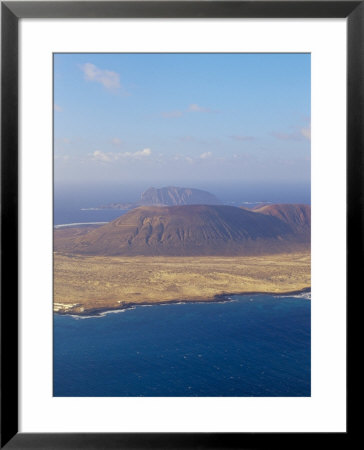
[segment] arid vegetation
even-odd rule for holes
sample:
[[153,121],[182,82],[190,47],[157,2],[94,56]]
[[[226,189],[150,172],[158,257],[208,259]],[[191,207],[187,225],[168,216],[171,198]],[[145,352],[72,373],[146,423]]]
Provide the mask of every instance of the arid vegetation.
[[63,313],[85,313],[97,310],[122,308],[132,304],[143,304],[176,301],[211,301],[217,296],[237,293],[260,292],[282,293],[300,290],[310,286],[310,252],[244,257],[173,257],[163,256],[147,257],[143,256],[131,257],[114,257],[70,255],[54,253],[54,310]]

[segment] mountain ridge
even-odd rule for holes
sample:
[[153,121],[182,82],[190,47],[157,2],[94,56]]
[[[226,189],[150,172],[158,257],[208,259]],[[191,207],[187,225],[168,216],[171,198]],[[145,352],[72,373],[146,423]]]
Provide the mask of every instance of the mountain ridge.
[[301,233],[310,232],[311,216],[311,209],[309,205],[303,204],[268,204],[255,209],[254,212],[263,214],[278,218],[289,225],[294,232]]
[[166,255],[164,256],[255,255],[288,252],[309,248],[310,236],[310,227],[308,214],[302,216],[306,223],[301,223],[299,227],[292,226],[292,219],[288,220],[292,215],[293,208],[280,205],[278,210],[251,211],[241,208],[224,205],[180,205],[178,206],[143,206],[133,209],[124,215],[107,224],[81,235],[71,236],[67,239],[58,239],[55,232],[55,250],[77,254],[114,256],[118,255],[133,256],[141,255],[150,256]]

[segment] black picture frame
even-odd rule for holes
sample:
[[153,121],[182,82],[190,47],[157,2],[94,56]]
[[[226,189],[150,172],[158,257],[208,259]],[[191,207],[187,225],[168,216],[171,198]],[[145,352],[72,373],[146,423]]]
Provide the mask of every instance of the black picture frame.
[[347,24],[347,193],[347,306],[359,290],[359,284],[363,271],[363,197],[364,91],[364,1],[329,1],[160,1],[138,1],[34,2],[10,1],[1,2],[1,62],[2,66],[1,89],[2,93],[1,110],[1,280],[1,449],[136,449],[153,448],[157,449],[250,448],[269,448],[277,444],[281,447],[293,447],[298,443],[305,445],[314,437],[316,444],[325,443],[330,436],[344,449],[348,444],[348,438],[352,436],[351,411],[348,407],[347,433],[134,433],[18,433],[18,288],[18,181],[18,64],[18,21],[22,18],[243,18],[347,18]]

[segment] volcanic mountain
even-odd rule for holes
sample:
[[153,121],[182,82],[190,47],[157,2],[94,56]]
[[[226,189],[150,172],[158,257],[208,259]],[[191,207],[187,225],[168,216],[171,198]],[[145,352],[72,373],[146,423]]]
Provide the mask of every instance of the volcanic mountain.
[[278,218],[288,225],[289,225],[294,233],[307,234],[309,235],[311,230],[311,210],[310,206],[302,204],[273,204],[271,205],[266,205],[255,209],[254,212],[263,214]]
[[125,203],[112,203],[107,205],[103,205],[98,208],[103,209],[119,209],[124,210],[133,209],[140,206],[149,206],[153,205],[160,206],[170,206],[198,204],[211,204],[216,205],[221,203],[214,195],[206,191],[192,188],[187,188],[172,186],[157,188],[151,187],[142,193],[140,201],[132,203],[129,202]]
[[150,256],[163,255],[167,256],[248,255],[269,254],[309,249],[309,234],[297,232],[287,220],[282,220],[278,214],[247,210],[236,207],[221,205],[187,205],[183,206],[144,206],[132,210],[112,222],[81,235],[72,235],[67,239],[57,239],[57,231],[55,235],[54,246],[56,251],[92,255],[121,255],[132,256],[141,255]]

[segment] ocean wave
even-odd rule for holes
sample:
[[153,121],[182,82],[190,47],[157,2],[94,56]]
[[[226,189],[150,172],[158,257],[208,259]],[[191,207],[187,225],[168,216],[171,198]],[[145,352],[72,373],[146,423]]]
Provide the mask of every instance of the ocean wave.
[[169,302],[150,304],[141,304],[135,305],[121,309],[113,309],[102,311],[98,313],[87,315],[67,314],[67,316],[76,319],[82,319],[99,318],[104,317],[109,314],[113,314],[122,313],[130,310],[134,310],[141,307],[166,306],[180,305],[195,304],[207,304],[205,305],[228,303],[233,303],[238,301],[228,296],[225,300],[195,301],[189,301]]
[[86,225],[101,225],[109,223],[110,222],[85,222],[81,223],[77,223],[61,224],[55,225],[54,228],[59,229],[57,228],[72,227]]
[[136,308],[134,307],[130,307],[130,308],[114,310],[106,310],[96,314],[92,315],[82,315],[70,314],[66,316],[68,316],[78,320],[81,319],[93,319],[105,317],[106,315],[113,314],[123,313],[127,311],[128,310],[132,310]]
[[309,300],[311,300],[311,291],[307,292],[305,292],[294,294],[288,294],[274,295],[274,298],[299,298]]

